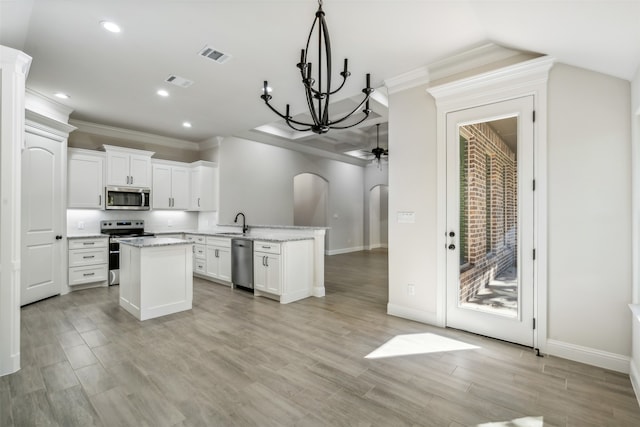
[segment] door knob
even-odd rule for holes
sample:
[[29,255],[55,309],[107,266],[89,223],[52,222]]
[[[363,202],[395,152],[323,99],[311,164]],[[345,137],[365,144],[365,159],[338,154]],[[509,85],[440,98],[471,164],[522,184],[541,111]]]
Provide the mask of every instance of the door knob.
[[455,237],[455,232],[453,231],[451,231],[447,234],[449,234],[449,237]]
[[448,247],[449,250],[454,250],[455,248],[455,244],[451,243],[453,244],[449,244]]
[[56,235],[55,238],[56,240],[60,240],[64,237],[61,235]]

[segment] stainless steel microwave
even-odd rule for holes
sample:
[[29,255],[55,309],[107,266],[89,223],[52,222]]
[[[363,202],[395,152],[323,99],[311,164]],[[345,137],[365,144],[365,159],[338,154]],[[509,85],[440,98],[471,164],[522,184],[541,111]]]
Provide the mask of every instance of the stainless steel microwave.
[[120,187],[108,186],[105,189],[105,210],[150,210],[150,189],[148,188]]

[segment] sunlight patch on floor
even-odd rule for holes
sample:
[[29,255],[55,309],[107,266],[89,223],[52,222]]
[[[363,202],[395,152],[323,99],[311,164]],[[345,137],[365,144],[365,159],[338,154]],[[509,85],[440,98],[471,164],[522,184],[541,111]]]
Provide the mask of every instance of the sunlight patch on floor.
[[451,351],[478,349],[480,347],[449,338],[430,333],[413,334],[398,335],[393,338],[372,352],[368,354],[365,358],[373,359],[411,355]]
[[514,419],[509,421],[499,422],[494,422],[479,424],[475,427],[543,427],[544,424],[542,415],[539,417],[529,417]]

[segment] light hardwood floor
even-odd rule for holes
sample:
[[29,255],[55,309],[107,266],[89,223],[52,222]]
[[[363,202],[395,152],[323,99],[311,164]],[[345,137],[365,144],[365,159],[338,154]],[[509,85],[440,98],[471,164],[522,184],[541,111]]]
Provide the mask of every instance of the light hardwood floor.
[[[0,425],[4,427],[38,425],[91,426],[463,426],[531,417],[544,420],[544,426],[640,426],[640,410],[627,375],[551,357],[539,358],[529,349],[453,330],[440,329],[386,315],[387,289],[387,254],[383,249],[328,257],[326,261],[326,298],[310,298],[286,305],[201,280],[194,280],[194,310],[140,323],[117,305],[118,287],[80,291],[27,306],[22,311],[22,370],[0,378]],[[435,353],[371,360],[363,357],[397,334],[429,332],[477,345],[480,349]]]

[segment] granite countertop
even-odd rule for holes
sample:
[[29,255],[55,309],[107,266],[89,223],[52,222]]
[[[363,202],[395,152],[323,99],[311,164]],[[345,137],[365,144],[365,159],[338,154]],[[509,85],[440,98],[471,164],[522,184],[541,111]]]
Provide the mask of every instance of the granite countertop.
[[181,233],[213,237],[226,238],[237,238],[255,241],[257,240],[261,241],[278,242],[280,243],[289,241],[314,240],[314,236],[293,235],[261,233],[253,233],[243,234],[239,232],[212,231],[186,230],[176,230],[170,231],[164,230],[166,231],[154,231],[154,234],[160,236],[163,234],[176,234]]
[[192,245],[193,242],[185,240],[173,238],[151,237],[135,237],[131,238],[125,238],[119,239],[120,244],[130,245],[138,248],[151,247],[165,246],[180,245]]
[[86,233],[82,234],[77,234],[67,235],[67,240],[72,239],[91,238],[108,238],[108,235],[103,234],[99,233]]

